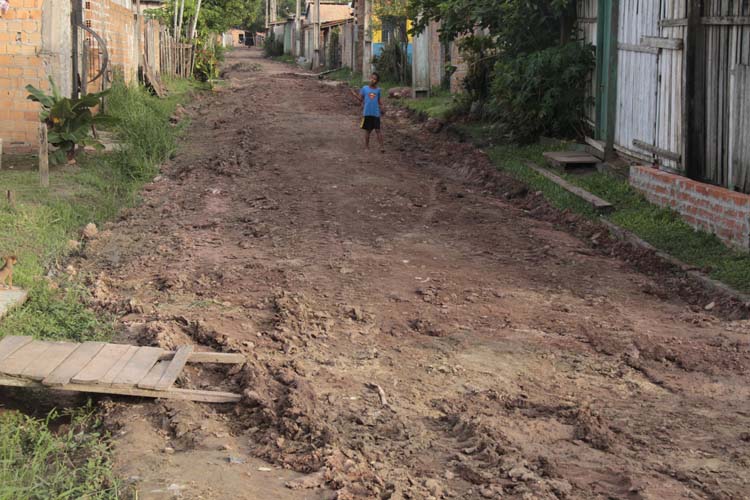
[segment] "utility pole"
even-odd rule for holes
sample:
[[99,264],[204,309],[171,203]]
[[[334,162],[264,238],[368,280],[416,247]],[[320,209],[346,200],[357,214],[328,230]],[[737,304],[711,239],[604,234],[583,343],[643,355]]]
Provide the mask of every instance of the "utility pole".
[[[270,4],[270,0],[266,0],[265,5],[266,9],[265,10],[265,25],[266,31],[268,31],[269,25],[269,20]],[[268,35],[268,33],[265,34]]]
[[363,51],[362,49],[363,55],[362,74],[363,80],[368,81],[371,72],[372,56],[372,31],[371,26],[372,4],[372,0],[359,0],[364,2]]
[[313,47],[314,51],[313,56],[313,69],[317,69],[320,65],[320,38],[321,32],[320,27],[320,0],[315,0],[314,7],[314,15],[315,21],[314,25],[313,42]]
[[294,50],[294,54],[298,59],[301,55],[301,39],[302,33],[301,12],[302,0],[296,0],[295,27],[294,34],[295,32]]

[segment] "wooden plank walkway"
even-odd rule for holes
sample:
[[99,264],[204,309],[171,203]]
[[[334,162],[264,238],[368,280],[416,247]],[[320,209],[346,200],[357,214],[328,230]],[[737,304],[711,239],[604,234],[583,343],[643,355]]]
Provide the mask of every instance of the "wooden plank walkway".
[[594,167],[602,160],[588,153],[579,151],[562,151],[560,152],[546,152],[542,154],[550,166],[555,168],[564,170],[577,167]]
[[195,353],[192,346],[183,346],[172,352],[153,347],[144,347],[96,342],[77,343],[39,341],[28,337],[10,336],[0,339],[0,385],[19,387],[47,387],[59,390],[171,399],[179,399],[218,403],[238,402],[242,397],[238,394],[223,392],[172,388],[187,363],[214,363],[237,364],[246,362],[242,354],[210,353]]
[[539,174],[545,177],[569,192],[577,196],[593,207],[598,213],[608,213],[614,211],[614,206],[609,202],[598,197],[579,187],[572,184],[551,172],[531,162],[526,162],[527,166]]

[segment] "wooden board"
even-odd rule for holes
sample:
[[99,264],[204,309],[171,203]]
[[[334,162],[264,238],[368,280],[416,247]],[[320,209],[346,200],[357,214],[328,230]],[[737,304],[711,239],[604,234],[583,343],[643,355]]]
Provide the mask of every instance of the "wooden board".
[[193,346],[181,346],[176,352],[166,353],[161,348],[90,342],[79,344],[59,342],[35,341],[30,337],[11,337],[0,338],[0,386],[27,387],[53,387],[59,390],[144,397],[187,400],[214,403],[227,403],[241,401],[241,395],[227,392],[178,389],[171,388],[188,362],[243,363],[246,356],[236,353],[193,353]]
[[[227,353],[205,352],[192,352],[188,359],[188,363],[206,363],[229,364],[240,364],[246,362],[246,355],[239,353]],[[160,360],[172,360],[176,352],[165,352],[160,356]]]
[[614,206],[610,203],[592,194],[577,186],[575,186],[558,176],[528,161],[527,166],[536,172],[550,180],[561,187],[582,199],[594,207],[598,212],[609,212],[614,210]]
[[112,382],[112,386],[135,386],[146,376],[155,365],[163,352],[162,348],[148,347],[140,347]]
[[96,383],[101,384],[108,385],[113,383],[115,379],[130,361],[139,349],[137,346],[128,346],[127,350],[110,368]]
[[156,390],[167,390],[173,385],[184,368],[194,348],[192,345],[188,345],[179,347],[161,379],[157,383],[152,386],[144,385],[139,385],[139,387]]
[[17,336],[8,336],[0,339],[0,363],[9,356],[13,354],[16,350],[33,341],[33,337],[23,336],[25,337]]
[[21,374],[21,376],[33,380],[40,381],[44,379],[72,353],[77,349],[78,344],[61,342],[59,343],[52,343],[42,356],[28,366]]
[[170,363],[167,359],[163,361],[159,361],[154,365],[143,379],[139,382],[138,387],[146,389],[146,388],[155,386],[159,382],[166,371]]
[[38,361],[50,347],[52,343],[35,341],[28,343],[14,352],[0,363],[0,374],[4,374],[8,375],[17,376],[21,375],[26,368],[31,365],[38,362]]
[[551,166],[564,169],[573,167],[588,166],[593,167],[601,161],[600,159],[586,152],[574,151],[564,151],[562,152],[547,152],[543,153],[544,157]]
[[[239,402],[243,397],[239,394],[225,392],[182,389],[171,389],[167,391],[159,391],[136,388],[122,388],[99,384],[66,384],[55,388],[56,390],[106,394],[164,399],[186,400],[210,403],[228,403]],[[0,385],[15,387],[44,387],[41,383],[27,379],[17,378],[0,375]]]
[[104,377],[116,362],[129,352],[132,346],[116,344],[106,344],[102,349],[79,373],[72,377],[71,382],[75,384],[86,384],[95,383]]
[[102,349],[106,344],[102,342],[87,342],[79,345],[75,351],[59,365],[43,380],[43,384],[47,386],[56,386],[68,384],[73,376],[79,373]]

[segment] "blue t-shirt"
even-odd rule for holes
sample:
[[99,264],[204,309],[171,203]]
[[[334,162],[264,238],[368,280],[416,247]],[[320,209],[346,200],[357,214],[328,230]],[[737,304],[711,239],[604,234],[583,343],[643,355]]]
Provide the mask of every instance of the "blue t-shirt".
[[360,91],[360,95],[364,98],[363,116],[381,117],[379,102],[381,94],[381,88],[372,88],[368,85],[363,87]]

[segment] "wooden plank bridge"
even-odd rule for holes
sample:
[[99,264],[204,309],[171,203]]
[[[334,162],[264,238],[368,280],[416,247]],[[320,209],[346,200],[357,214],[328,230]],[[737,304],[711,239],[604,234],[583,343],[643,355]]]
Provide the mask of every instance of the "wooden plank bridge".
[[76,343],[43,341],[35,340],[31,337],[10,336],[0,339],[0,386],[27,387],[45,387],[57,390],[169,399],[178,399],[212,403],[238,402],[242,397],[236,393],[175,388],[174,385],[187,363],[211,363],[238,364],[246,362],[243,354],[229,353],[193,352],[193,346],[183,346],[172,352],[159,348],[97,342]]

